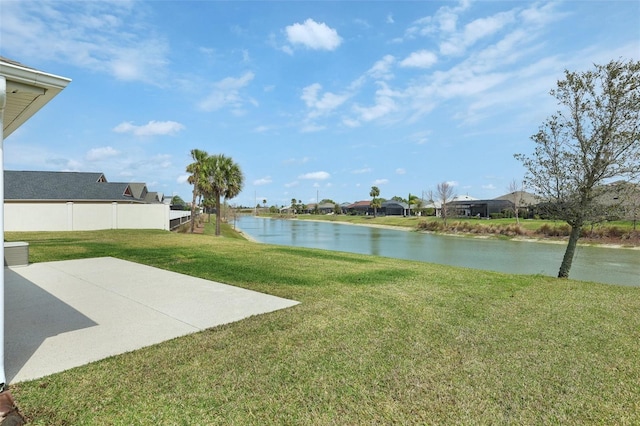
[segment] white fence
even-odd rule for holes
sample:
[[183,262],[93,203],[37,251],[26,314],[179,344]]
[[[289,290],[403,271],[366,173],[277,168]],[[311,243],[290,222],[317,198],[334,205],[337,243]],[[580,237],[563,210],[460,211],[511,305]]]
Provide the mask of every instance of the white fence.
[[172,230],[176,228],[182,224],[190,221],[191,217],[191,212],[182,210],[170,210],[170,229]]
[[103,203],[81,203],[77,202],[57,203],[5,203],[4,208],[4,231],[66,231],[112,229],[155,229],[170,230],[170,206],[163,204]]

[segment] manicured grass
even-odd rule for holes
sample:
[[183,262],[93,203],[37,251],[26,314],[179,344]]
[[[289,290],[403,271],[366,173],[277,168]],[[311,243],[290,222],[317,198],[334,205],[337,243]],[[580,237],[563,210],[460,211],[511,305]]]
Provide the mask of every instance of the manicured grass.
[[309,424],[640,424],[640,289],[534,276],[509,275],[369,256],[257,244],[238,239],[149,231],[118,231],[6,234],[8,241],[29,241],[32,262],[98,256],[113,256],[297,300],[301,305],[202,332],[11,387],[23,414],[35,425],[216,424],[226,425]]

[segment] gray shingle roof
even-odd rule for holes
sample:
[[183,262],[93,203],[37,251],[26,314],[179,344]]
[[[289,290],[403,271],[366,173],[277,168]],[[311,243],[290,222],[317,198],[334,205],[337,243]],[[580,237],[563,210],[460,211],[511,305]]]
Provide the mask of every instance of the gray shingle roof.
[[4,174],[4,182],[5,200],[26,201],[116,201],[142,202],[129,195],[131,191],[128,183],[108,183],[101,172],[60,172],[38,171],[11,171],[7,170]]

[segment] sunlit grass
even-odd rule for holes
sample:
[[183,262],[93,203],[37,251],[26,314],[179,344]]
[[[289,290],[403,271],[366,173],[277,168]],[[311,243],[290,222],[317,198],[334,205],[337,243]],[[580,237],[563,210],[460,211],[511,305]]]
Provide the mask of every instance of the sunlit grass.
[[150,231],[107,231],[60,233],[7,233],[7,239],[30,242],[31,262],[99,256],[112,256],[256,290],[300,301],[301,305],[201,332],[10,388],[23,412],[33,425],[211,424],[307,424],[640,424],[640,362],[637,355],[640,338],[640,289],[534,276],[511,275],[370,256],[258,244],[242,240],[211,236],[206,234],[195,235]]

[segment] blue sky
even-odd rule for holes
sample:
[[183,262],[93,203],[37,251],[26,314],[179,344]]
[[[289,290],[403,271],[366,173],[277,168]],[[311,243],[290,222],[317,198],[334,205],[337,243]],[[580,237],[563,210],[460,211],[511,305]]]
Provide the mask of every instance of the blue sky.
[[523,179],[524,171],[512,154],[533,152],[530,137],[558,107],[549,93],[565,70],[586,70],[613,59],[640,60],[640,1],[461,1],[457,2],[413,1],[58,1],[0,0],[0,55],[44,71],[73,79],[67,88],[5,142],[5,168],[11,170],[46,170],[103,172],[110,182],[146,182],[150,190],[192,199],[185,171],[193,148],[233,157],[245,174],[245,189],[231,203],[251,206],[265,199],[269,205],[288,205],[293,197],[307,203],[326,198],[345,203],[368,199],[371,186],[379,186],[383,198],[434,193],[438,182],[451,182],[457,194],[490,199],[507,193],[510,181]]

